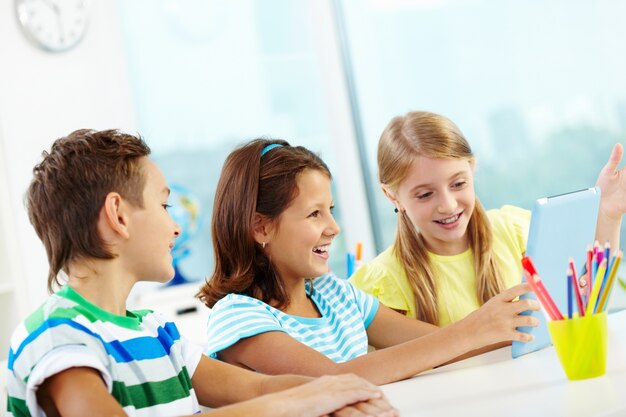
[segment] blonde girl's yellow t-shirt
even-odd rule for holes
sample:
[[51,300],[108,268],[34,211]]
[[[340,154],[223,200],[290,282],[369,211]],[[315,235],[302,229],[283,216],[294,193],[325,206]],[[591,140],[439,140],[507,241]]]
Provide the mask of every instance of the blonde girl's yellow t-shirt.
[[[473,254],[470,249],[460,254],[451,256],[442,256],[429,252],[437,287],[437,302],[440,321],[438,325],[443,326],[456,322],[481,306],[477,296]],[[358,269],[350,279],[352,284],[379,299],[381,303],[390,308],[400,311],[405,311],[408,317],[416,318],[416,310],[415,299],[404,268],[394,253],[392,245],[375,258]],[[487,210],[487,215],[491,224],[493,236],[493,250],[497,266],[505,283],[505,288],[509,288],[521,282],[522,273],[521,260],[525,251],[530,221],[530,211],[512,206],[504,206],[499,209]]]

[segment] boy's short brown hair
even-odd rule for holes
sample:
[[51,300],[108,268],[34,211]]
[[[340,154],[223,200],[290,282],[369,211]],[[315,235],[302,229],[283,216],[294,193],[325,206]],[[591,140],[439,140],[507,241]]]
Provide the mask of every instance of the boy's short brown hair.
[[96,131],[83,128],[57,140],[52,145],[50,152],[43,151],[43,160],[33,168],[33,178],[26,194],[26,205],[30,221],[45,246],[49,264],[48,289],[51,293],[55,284],[60,285],[57,276],[61,270],[67,273],[68,262],[83,257],[111,259],[117,256],[106,247],[97,230],[97,219],[108,192],[116,192],[133,204],[142,207],[145,176],[139,164],[140,158],[150,154],[150,149],[141,137],[123,133],[117,130]]

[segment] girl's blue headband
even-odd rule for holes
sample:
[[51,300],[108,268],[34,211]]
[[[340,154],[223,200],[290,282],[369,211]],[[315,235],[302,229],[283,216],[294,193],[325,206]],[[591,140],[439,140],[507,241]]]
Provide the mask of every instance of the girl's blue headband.
[[283,146],[282,144],[276,143],[272,143],[274,144],[269,144],[264,147],[261,153],[260,157],[263,157],[266,153],[275,148]]

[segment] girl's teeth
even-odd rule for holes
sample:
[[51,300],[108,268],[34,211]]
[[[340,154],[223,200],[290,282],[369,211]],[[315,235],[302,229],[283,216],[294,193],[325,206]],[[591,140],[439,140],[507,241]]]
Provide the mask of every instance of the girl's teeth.
[[455,222],[459,217],[459,215],[457,215],[448,219],[440,220],[437,222],[444,224],[449,224]]
[[327,245],[323,246],[315,247],[313,250],[313,251],[318,253],[327,252],[329,248],[329,246]]

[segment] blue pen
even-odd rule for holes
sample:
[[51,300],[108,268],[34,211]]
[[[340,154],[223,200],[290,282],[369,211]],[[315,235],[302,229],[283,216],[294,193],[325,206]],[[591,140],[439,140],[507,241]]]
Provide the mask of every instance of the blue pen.
[[573,297],[572,279],[572,275],[571,272],[568,272],[567,279],[567,300],[568,318],[571,319],[573,315],[572,297]]
[[348,278],[354,273],[355,269],[355,255],[352,253],[348,252],[347,255],[347,278]]

